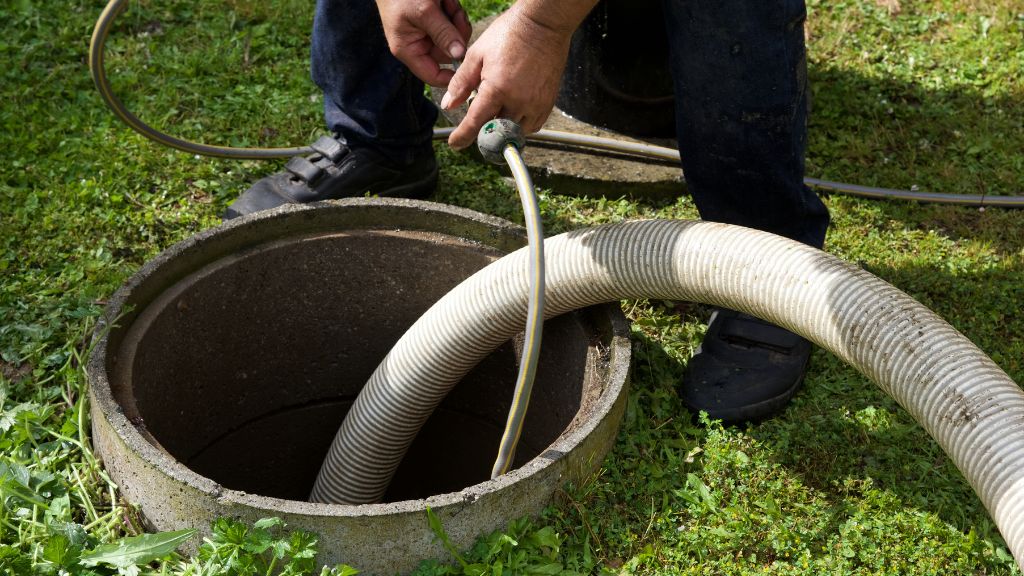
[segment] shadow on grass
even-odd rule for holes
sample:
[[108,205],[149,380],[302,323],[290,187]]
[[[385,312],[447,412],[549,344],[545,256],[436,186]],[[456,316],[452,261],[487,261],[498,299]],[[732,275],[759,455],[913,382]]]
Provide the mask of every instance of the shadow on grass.
[[[1024,148],[1024,101],[1016,98],[986,96],[979,90],[960,88],[935,91],[918,84],[882,77],[867,76],[851,70],[840,70],[813,64],[809,68],[810,109],[806,176],[873,186],[954,194],[1003,195],[1024,195],[1024,157],[1015,152]],[[642,201],[663,199],[664,194],[644,194],[624,185],[619,194],[611,193],[607,197],[624,197]],[[617,157],[611,153],[593,152],[599,156]]]
[[908,189],[914,187],[934,192],[968,194],[1024,194],[1021,176],[1024,171],[1024,159],[1014,151],[1024,148],[1024,106],[1019,99],[987,97],[971,89],[930,90],[919,85],[881,77],[870,77],[848,70],[839,70],[811,66],[809,73],[812,103],[809,124],[807,175],[829,179],[856,179],[858,184]]

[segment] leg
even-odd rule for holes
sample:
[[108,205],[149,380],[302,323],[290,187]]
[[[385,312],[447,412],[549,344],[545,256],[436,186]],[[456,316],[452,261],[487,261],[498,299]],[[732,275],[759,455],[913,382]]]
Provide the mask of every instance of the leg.
[[[677,112],[677,133],[687,185],[703,218],[765,230],[821,248],[830,216],[820,199],[803,184],[807,105],[806,66],[803,27],[805,12],[803,0],[664,0]],[[809,342],[781,328],[732,310],[718,310],[713,314],[703,343],[686,368],[679,394],[692,411],[703,411],[728,423],[762,420],[784,409],[801,384],[811,349]]]
[[821,248],[829,219],[825,205],[802,183],[806,140],[807,88],[803,23],[806,13],[803,0],[664,0],[677,108],[677,131],[686,181],[703,219],[748,226],[785,236]]
[[313,81],[323,90],[325,117],[328,128],[353,147],[373,147],[398,163],[406,164],[431,151],[432,129],[438,114],[436,107],[424,95],[424,84],[412,75],[389,51],[376,5],[372,0],[353,0],[346,2],[318,0],[314,22],[311,56],[311,70]]
[[337,138],[323,137],[312,145],[315,153],[308,157],[291,158],[283,171],[259,180],[228,208],[224,218],[231,218],[291,203],[305,203],[366,194],[423,198],[433,193],[438,174],[431,141],[437,110],[423,94],[424,85],[390,54],[375,3],[371,0],[353,0],[346,2],[318,0],[315,14],[311,58],[311,75],[324,94],[325,121]]

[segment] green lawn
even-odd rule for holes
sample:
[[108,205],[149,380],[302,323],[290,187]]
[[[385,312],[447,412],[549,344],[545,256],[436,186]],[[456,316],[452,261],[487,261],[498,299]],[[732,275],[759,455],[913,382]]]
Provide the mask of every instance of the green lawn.
[[[954,466],[907,414],[863,377],[827,353],[816,351],[806,387],[782,417],[747,429],[692,424],[673,388],[700,336],[707,311],[702,305],[626,301],[624,308],[634,323],[633,389],[622,431],[600,473],[582,486],[566,487],[565,496],[539,520],[511,522],[508,533],[492,535],[467,556],[469,561],[518,573],[596,572],[710,574],[1020,574],[985,510]],[[221,211],[256,178],[279,169],[282,163],[199,158],[156,146],[119,123],[102,105],[85,68],[88,40],[102,2],[38,3],[8,0],[1,5],[0,266],[0,574],[116,573],[106,561],[87,569],[77,560],[79,553],[139,532],[139,524],[89,453],[82,362],[103,301],[143,263],[175,242],[218,223]],[[807,30],[813,100],[807,175],[850,182],[953,193],[1024,194],[1024,5],[1018,0],[810,0]],[[109,43],[108,70],[118,93],[140,117],[177,135],[218,144],[280,146],[308,144],[321,130],[319,94],[308,78],[307,54],[312,2],[238,0],[133,2]],[[834,218],[826,250],[866,267],[938,312],[983,349],[1018,382],[1024,382],[1024,212],[873,201],[835,195],[825,198]],[[548,233],[635,217],[697,217],[691,200],[571,198],[550,189],[541,198]],[[443,180],[436,199],[518,220],[516,194],[493,170],[438,145]],[[143,572],[194,575],[235,549],[222,543],[190,568],[181,560],[142,565]],[[496,7],[494,0],[472,2],[477,17]],[[444,572],[441,566],[425,565],[423,573]],[[296,551],[312,545],[298,537]],[[244,527],[221,527],[237,536]]]

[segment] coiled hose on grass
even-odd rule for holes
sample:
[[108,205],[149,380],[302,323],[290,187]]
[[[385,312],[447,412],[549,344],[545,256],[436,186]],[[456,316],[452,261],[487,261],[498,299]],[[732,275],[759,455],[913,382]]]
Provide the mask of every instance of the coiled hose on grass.
[[[983,501],[1019,564],[1024,564],[1024,393],[993,361],[940,317],[898,289],[862,269],[806,245],[759,231],[717,223],[668,220],[651,220],[622,223],[566,233],[545,241],[547,318],[589,305],[629,298],[647,298],[698,301],[743,311],[797,332],[856,367],[902,405],[945,450]],[[313,500],[338,503],[368,503],[380,500],[397,466],[419,428],[452,387],[481,359],[521,329],[527,310],[528,279],[524,248],[486,267],[443,297],[402,337],[370,379],[339,430],[313,490]]]

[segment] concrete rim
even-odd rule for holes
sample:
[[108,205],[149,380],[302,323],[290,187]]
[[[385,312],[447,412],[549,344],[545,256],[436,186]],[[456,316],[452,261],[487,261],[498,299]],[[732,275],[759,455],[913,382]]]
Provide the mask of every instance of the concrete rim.
[[[595,404],[591,418],[581,422],[577,415],[566,430],[541,454],[526,464],[496,479],[486,481],[455,492],[434,495],[426,499],[377,504],[349,505],[312,503],[257,495],[224,488],[214,481],[194,472],[146,440],[124,415],[113,395],[106,367],[109,328],[126,312],[125,306],[130,296],[176,257],[195,251],[213,237],[256,228],[263,222],[273,220],[291,220],[307,234],[311,230],[300,225],[315,223],[315,210],[339,210],[355,206],[390,212],[444,213],[477,224],[494,228],[499,243],[510,248],[523,243],[523,229],[502,219],[465,209],[424,201],[397,199],[346,199],[307,205],[291,205],[229,221],[175,244],[147,263],[112,296],[96,332],[96,346],[87,364],[93,401],[114,427],[121,442],[130,447],[150,465],[175,480],[209,495],[219,503],[233,503],[277,513],[329,517],[363,517],[386,516],[405,511],[421,511],[426,505],[434,508],[464,503],[469,495],[495,492],[537,474],[555,463],[591,434],[612,410],[625,389],[630,355],[629,326],[615,304],[615,313],[610,314],[612,338],[609,348],[608,384]],[[223,256],[222,251],[208,255],[211,262]],[[394,229],[393,222],[377,228]]]

